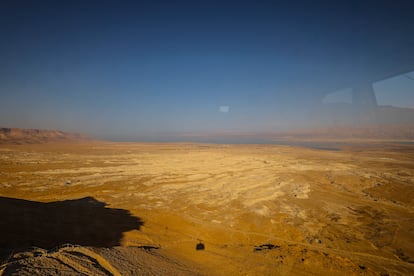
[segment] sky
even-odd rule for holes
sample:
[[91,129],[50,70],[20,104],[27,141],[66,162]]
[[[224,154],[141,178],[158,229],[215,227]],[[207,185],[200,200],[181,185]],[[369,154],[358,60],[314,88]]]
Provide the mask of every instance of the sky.
[[160,140],[181,137],[187,133],[248,132],[269,132],[318,125],[320,116],[313,116],[317,110],[343,102],[352,105],[352,99],[346,93],[356,86],[367,83],[374,86],[378,104],[409,108],[414,108],[414,1],[225,1],[90,1],[62,0],[58,1],[2,0],[0,6],[0,127],[9,127],[57,129],[88,134],[96,137],[117,140]]

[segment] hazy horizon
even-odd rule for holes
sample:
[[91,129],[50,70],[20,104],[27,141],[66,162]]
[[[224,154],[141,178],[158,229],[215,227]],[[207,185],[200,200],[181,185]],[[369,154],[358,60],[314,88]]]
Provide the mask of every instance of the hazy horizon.
[[[2,38],[0,49],[0,127],[56,129],[83,133],[102,138],[121,140],[147,139],[155,141],[166,139],[162,135],[174,133],[171,141],[189,133],[209,133],[242,132],[254,133],[273,132],[323,126],[400,124],[414,123],[414,37],[412,33],[414,25],[414,2],[408,1],[182,1],[1,1],[0,6],[0,31]],[[371,99],[367,86],[371,87],[375,97]],[[381,106],[395,106],[388,109]]]

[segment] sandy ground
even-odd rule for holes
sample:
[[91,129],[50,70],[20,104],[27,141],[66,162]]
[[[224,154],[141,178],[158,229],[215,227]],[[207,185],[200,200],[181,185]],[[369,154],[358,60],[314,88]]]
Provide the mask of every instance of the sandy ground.
[[[2,255],[1,271],[6,275],[56,274],[109,275],[161,275],[165,274],[186,275],[319,275],[323,274],[402,275],[414,274],[414,145],[373,144],[368,147],[361,146],[337,151],[315,150],[297,147],[270,145],[153,144],[134,143],[80,143],[74,144],[18,145],[0,145],[0,204],[3,215],[0,224]],[[197,244],[202,244],[205,250],[196,250]],[[74,247],[65,243],[83,245]]]

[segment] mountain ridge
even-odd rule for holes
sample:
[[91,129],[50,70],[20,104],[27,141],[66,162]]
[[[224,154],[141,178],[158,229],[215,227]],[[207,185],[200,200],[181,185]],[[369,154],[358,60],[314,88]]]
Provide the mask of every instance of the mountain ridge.
[[2,127],[0,130],[0,144],[38,144],[58,142],[70,142],[87,141],[91,140],[91,138],[79,133],[66,132],[58,130],[36,129],[10,128],[6,127]]

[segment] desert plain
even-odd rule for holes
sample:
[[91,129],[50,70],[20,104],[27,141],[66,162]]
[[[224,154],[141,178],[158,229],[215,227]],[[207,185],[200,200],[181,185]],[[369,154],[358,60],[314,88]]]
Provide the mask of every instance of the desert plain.
[[1,273],[7,275],[283,275],[414,275],[414,145],[410,143],[380,142],[352,143],[337,150],[327,150],[285,145],[246,144],[241,145],[182,143],[120,143],[87,141],[82,142],[13,145],[7,144],[0,145],[0,221]]

